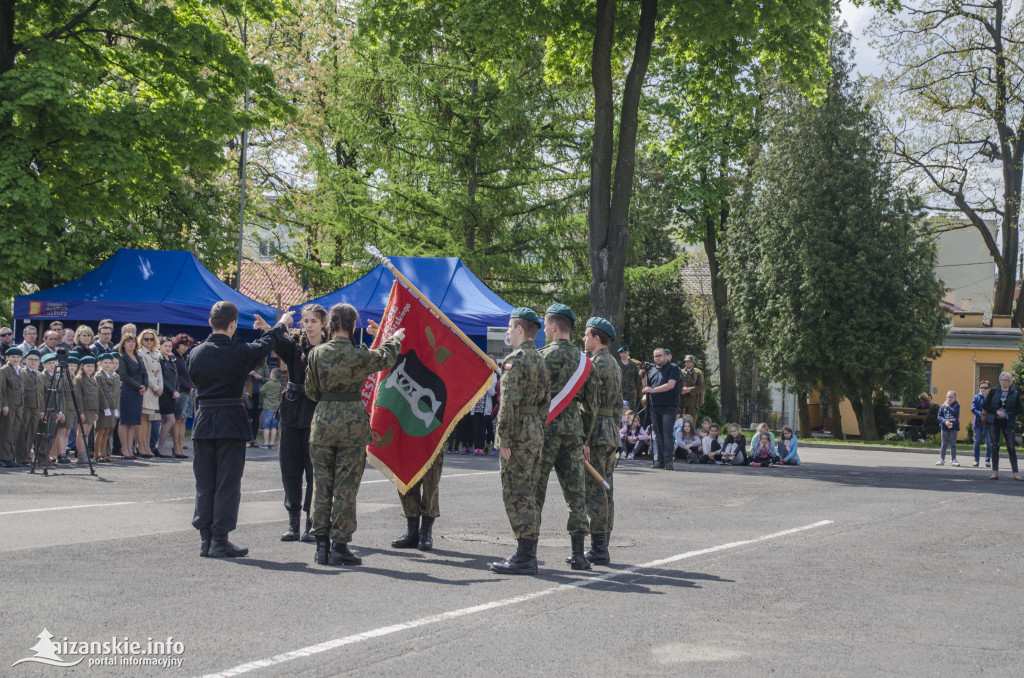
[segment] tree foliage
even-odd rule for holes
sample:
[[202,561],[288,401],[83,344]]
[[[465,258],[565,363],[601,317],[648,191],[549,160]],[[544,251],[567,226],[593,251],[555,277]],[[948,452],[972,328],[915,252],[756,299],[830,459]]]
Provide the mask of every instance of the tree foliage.
[[764,148],[754,168],[754,188],[749,215],[736,223],[728,254],[728,276],[744,339],[768,374],[799,389],[814,385],[850,398],[857,412],[863,438],[876,438],[872,403],[875,392],[897,388],[917,375],[945,334],[944,315],[939,307],[943,289],[933,274],[936,252],[934,242],[922,223],[919,199],[898,185],[879,141],[878,125],[867,103],[850,80],[849,34],[841,30],[833,34],[830,62],[831,75],[821,107],[784,85],[769,103]]
[[229,255],[232,239],[228,213],[232,182],[221,175],[224,144],[246,120],[237,103],[247,86],[266,113],[281,109],[269,69],[253,67],[238,42],[218,24],[223,15],[269,20],[278,9],[272,0],[198,0],[191,2],[50,0],[37,2],[0,0],[0,148],[0,267],[4,268],[0,296],[19,292],[25,282],[47,287],[79,275],[120,246],[190,248],[213,268]]

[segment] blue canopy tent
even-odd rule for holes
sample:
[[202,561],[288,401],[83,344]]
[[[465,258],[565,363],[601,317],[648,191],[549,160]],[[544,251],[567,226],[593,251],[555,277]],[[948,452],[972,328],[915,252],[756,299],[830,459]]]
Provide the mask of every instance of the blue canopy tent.
[[[457,326],[483,350],[487,351],[487,327],[506,327],[513,307],[488,288],[459,258],[389,257],[391,263],[404,275]],[[382,264],[378,264],[374,269],[354,282],[336,291],[308,302],[320,304],[328,309],[336,303],[349,303],[355,307],[364,321],[370,319],[379,322],[383,314],[395,276]],[[303,305],[296,305],[292,310],[299,311]]]
[[257,302],[230,287],[205,268],[190,251],[139,250],[122,248],[97,268],[78,279],[38,293],[15,297],[14,318],[28,321],[51,320],[94,322],[108,317],[119,325],[130,322],[143,326],[159,325],[165,334],[182,329],[200,338],[208,333],[209,312],[212,305],[221,300],[233,302],[239,308],[239,327],[244,330],[252,328],[256,313],[272,324],[278,315],[274,308]]

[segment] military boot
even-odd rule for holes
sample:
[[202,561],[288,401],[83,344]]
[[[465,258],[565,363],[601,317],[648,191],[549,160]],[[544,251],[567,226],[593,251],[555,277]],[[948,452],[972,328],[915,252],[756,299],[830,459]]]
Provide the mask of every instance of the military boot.
[[407,530],[406,534],[399,538],[392,541],[391,544],[394,548],[404,549],[417,547],[419,540],[419,529],[420,521],[419,517],[407,518]]
[[361,565],[362,561],[349,550],[347,544],[339,543],[335,542],[329,554],[328,565]]
[[591,548],[584,553],[584,557],[591,563],[597,565],[605,565],[610,564],[610,557],[608,549],[608,545],[610,537],[610,532],[591,534]]
[[212,533],[210,529],[200,529],[201,544],[200,557],[209,557],[209,555],[212,539]]
[[312,523],[311,518],[308,511],[306,517],[305,529],[301,536],[299,540],[304,543],[313,543],[316,541],[314,536],[309,533],[312,527]]
[[591,569],[591,565],[584,555],[584,551],[585,535],[581,534],[577,535],[571,535],[571,545],[572,551],[569,561],[572,570],[587,570]]
[[328,536],[315,536],[316,548],[315,560],[313,561],[317,564],[324,565],[328,565],[328,552],[330,548],[330,541]]
[[429,551],[433,549],[432,528],[435,519],[433,517],[423,516],[422,519],[422,523],[419,532],[419,537],[417,546],[418,550],[425,551]]
[[529,540],[519,539],[516,553],[504,561],[491,563],[488,568],[493,572],[501,574],[510,574],[514,575],[523,574],[532,575],[538,572],[536,556],[537,540]]
[[289,511],[289,526],[287,531],[281,536],[280,540],[285,542],[298,541],[299,539],[300,511]]
[[212,558],[230,558],[243,557],[247,555],[249,551],[247,548],[240,548],[231,543],[226,536],[214,537],[212,541],[208,556]]

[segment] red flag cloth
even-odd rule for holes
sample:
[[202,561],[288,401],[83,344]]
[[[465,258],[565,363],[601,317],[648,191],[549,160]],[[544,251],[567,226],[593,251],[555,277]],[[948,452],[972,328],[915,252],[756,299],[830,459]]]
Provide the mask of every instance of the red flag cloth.
[[371,375],[364,384],[362,395],[369,414],[373,443],[367,447],[369,462],[392,480],[402,494],[419,481],[441,451],[442,445],[458,422],[486,392],[493,376],[492,368],[424,303],[400,282],[394,281],[373,348],[400,328],[406,329],[398,361],[391,370]]

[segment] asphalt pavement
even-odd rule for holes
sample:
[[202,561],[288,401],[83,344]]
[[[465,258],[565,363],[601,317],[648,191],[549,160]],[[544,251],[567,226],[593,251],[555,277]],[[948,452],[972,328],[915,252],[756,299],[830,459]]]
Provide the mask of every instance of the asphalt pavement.
[[77,468],[60,469],[50,477],[0,470],[0,675],[496,676],[878,676],[1020,676],[1024,653],[1021,649],[1024,487],[1004,468],[998,482],[983,468],[936,466],[931,455],[800,446],[805,466],[767,469],[677,465],[675,471],[652,470],[648,461],[623,461],[616,473],[616,526],[611,539],[612,565],[574,573],[564,561],[569,551],[564,502],[552,473],[539,550],[541,573],[535,577],[497,576],[486,565],[511,554],[515,546],[502,505],[496,457],[446,456],[434,552],[398,551],[389,542],[404,531],[396,489],[377,471],[368,467],[359,496],[359,525],[352,546],[364,565],[339,569],[313,564],[313,545],[278,541],[287,524],[275,451],[249,451],[239,525],[231,540],[251,549],[249,557],[232,560],[200,559],[198,534],[190,526],[194,486],[190,463],[170,460],[123,462],[100,467],[96,478]]

